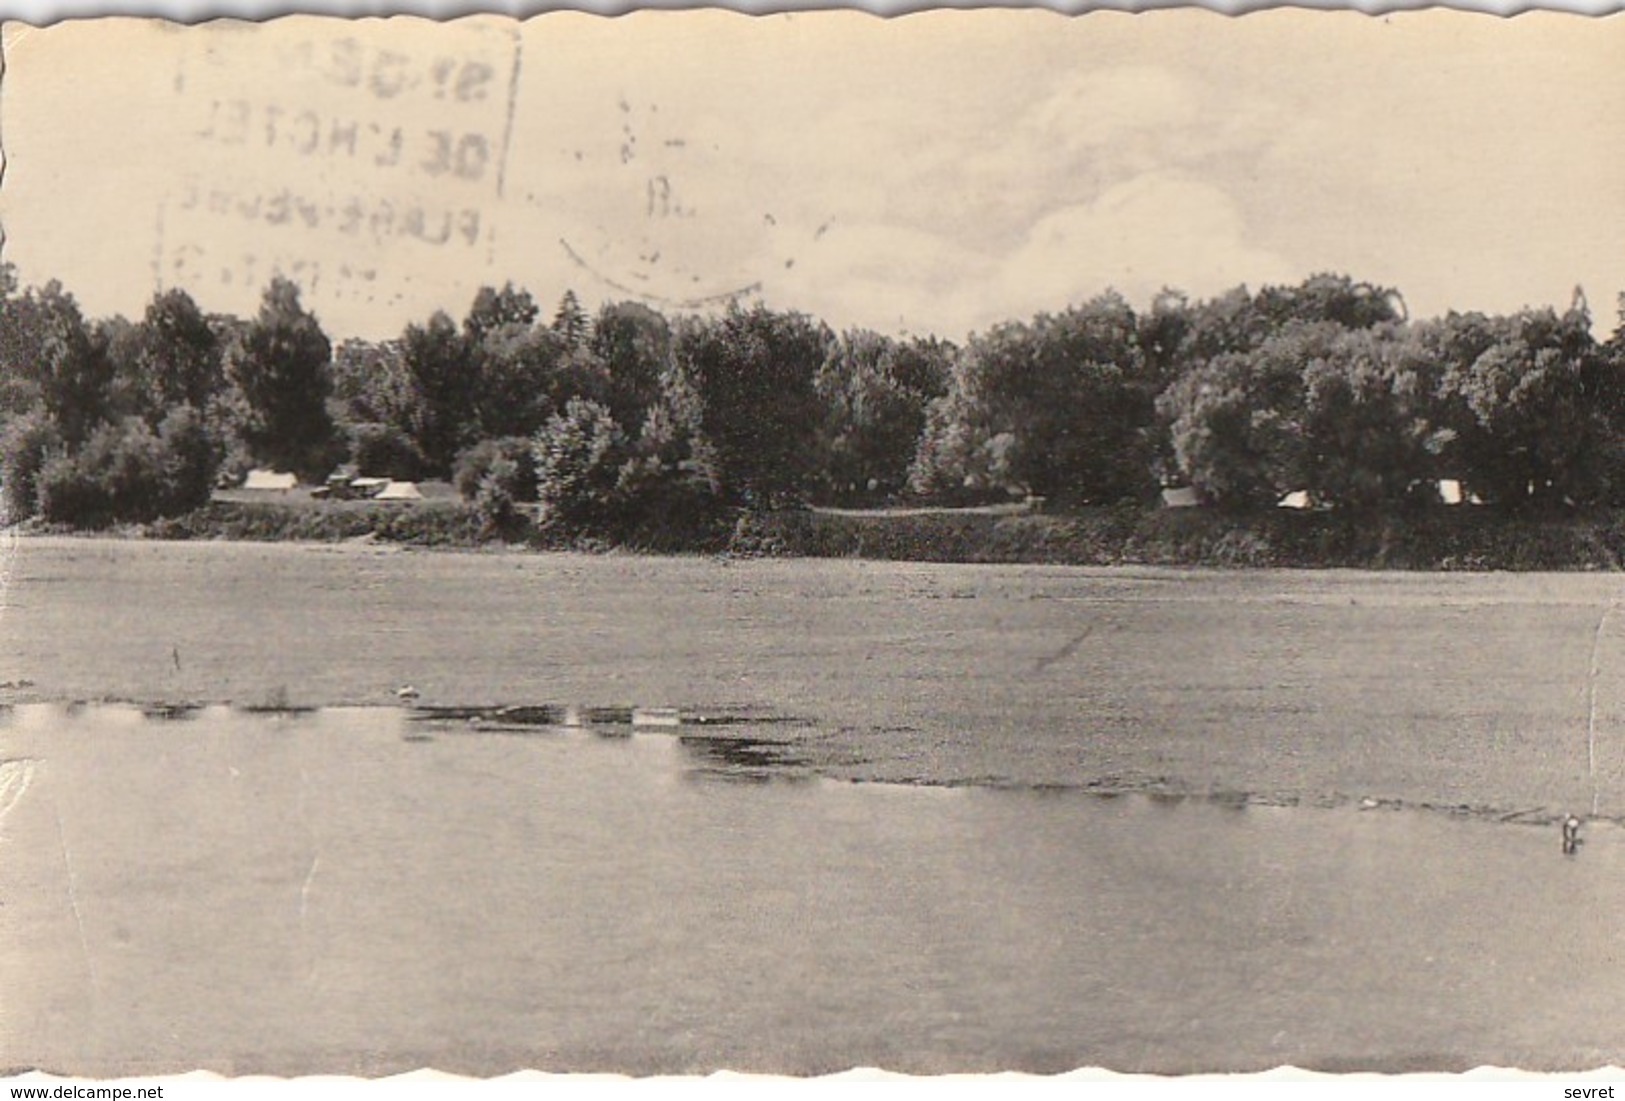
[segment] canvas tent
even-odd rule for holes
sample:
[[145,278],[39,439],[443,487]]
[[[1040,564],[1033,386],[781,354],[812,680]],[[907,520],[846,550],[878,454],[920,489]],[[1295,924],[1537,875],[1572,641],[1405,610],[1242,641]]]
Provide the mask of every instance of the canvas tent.
[[288,491],[297,487],[297,479],[294,474],[262,469],[255,469],[248,472],[242,488],[249,490]]
[[413,500],[422,500],[423,496],[417,487],[415,483],[406,481],[392,481],[373,497],[377,500],[392,501]]

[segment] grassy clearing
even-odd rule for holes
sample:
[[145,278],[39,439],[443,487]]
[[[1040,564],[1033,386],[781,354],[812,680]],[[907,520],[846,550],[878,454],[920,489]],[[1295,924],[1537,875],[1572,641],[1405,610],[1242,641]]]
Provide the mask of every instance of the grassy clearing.
[[528,554],[508,551],[420,554],[388,547],[65,539],[24,538],[13,553],[0,628],[0,678],[6,698],[230,701],[247,704],[386,704],[410,681],[428,704],[578,703],[761,708],[814,721],[773,730],[831,776],[924,782],[1057,785],[1317,802],[1372,798],[1503,813],[1589,807],[1588,734],[1606,814],[1625,809],[1625,610],[1603,618],[1620,589],[1612,576],[1142,570]]

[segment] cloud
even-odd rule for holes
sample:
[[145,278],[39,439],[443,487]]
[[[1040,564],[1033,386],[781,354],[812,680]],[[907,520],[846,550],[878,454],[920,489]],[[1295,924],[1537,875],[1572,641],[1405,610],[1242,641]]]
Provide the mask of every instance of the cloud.
[[1110,192],[1145,177],[1168,172],[1227,180],[1239,178],[1269,144],[1280,121],[1280,110],[1256,95],[1209,83],[1196,74],[1181,73],[1153,65],[1121,65],[1063,74],[1055,79],[1005,127],[965,142],[958,150],[952,188],[943,199],[917,205],[918,212],[936,214],[944,202],[958,203],[958,218],[985,246],[1005,247],[1027,234],[1035,222],[1060,208],[1098,203]]
[[[1231,197],[1270,136],[1272,113],[1254,97],[1157,64],[1098,64],[1085,68],[969,75],[916,69],[889,82],[858,66],[845,74],[862,85],[824,100],[800,96],[789,111],[766,112],[750,99],[679,101],[681,90],[644,88],[596,99],[566,81],[553,110],[568,122],[533,160],[511,174],[533,195],[514,242],[542,244],[531,256],[549,256],[562,237],[591,265],[591,272],[565,271],[589,295],[641,292],[655,302],[700,298],[756,284],[773,304],[817,314],[835,325],[938,332],[955,338],[997,320],[1065,306],[1114,286],[1138,302],[1168,283],[1198,294],[1282,277],[1288,266],[1279,256],[1249,244],[1249,228]],[[660,217],[668,188],[684,217]],[[634,155],[623,160],[620,143],[634,131],[640,139]],[[1229,170],[1210,177],[1202,168],[1221,159]]]
[[788,266],[775,255],[761,257],[764,296],[773,304],[810,311],[838,326],[860,325],[886,331],[932,331],[957,339],[996,322],[1064,308],[1114,288],[1139,307],[1147,304],[1164,286],[1173,285],[1195,296],[1212,296],[1236,285],[1294,281],[1306,275],[1284,256],[1253,245],[1237,203],[1223,189],[1170,172],[1145,174],[1110,189],[1092,202],[1065,205],[1037,217],[1011,247],[993,252],[969,247],[944,234],[882,222],[836,227],[817,239],[808,227],[786,227],[780,241],[796,261]]
[[773,303],[813,313],[840,327],[856,325],[888,332],[935,332],[953,337],[962,336],[962,303],[975,287],[985,286],[997,265],[994,259],[935,234],[896,225],[873,223],[850,226],[836,224],[819,235],[816,229],[800,235],[792,265],[782,261],[764,282],[764,295]]
[[1180,130],[1204,119],[1203,99],[1190,79],[1153,66],[1124,66],[1067,75],[1058,81],[1048,97],[1031,108],[1021,124],[1039,138],[1065,153],[1078,153],[1141,134]]
[[1037,219],[1019,247],[1005,257],[997,272],[994,289],[981,315],[981,321],[1065,307],[1113,287],[1132,302],[1143,303],[1169,284],[1196,296],[1208,296],[1238,284],[1290,281],[1301,276],[1286,258],[1248,243],[1247,227],[1233,198],[1214,185],[1160,172],[1141,176],[1112,188],[1093,202],[1066,206]]

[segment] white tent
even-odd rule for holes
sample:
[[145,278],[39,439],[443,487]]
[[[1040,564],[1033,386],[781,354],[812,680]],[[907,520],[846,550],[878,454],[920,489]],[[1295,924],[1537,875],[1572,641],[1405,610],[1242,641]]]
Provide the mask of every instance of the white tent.
[[286,491],[296,488],[298,483],[295,474],[262,469],[255,469],[248,472],[242,488],[250,490],[263,490]]
[[372,499],[379,500],[422,500],[423,496],[414,482],[392,481]]

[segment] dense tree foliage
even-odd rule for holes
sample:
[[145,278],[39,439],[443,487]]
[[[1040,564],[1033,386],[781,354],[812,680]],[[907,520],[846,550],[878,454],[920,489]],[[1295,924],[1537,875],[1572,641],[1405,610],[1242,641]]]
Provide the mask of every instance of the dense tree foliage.
[[1396,291],[1334,274],[1196,301],[1170,288],[1139,312],[1115,294],[971,334],[962,346],[855,329],[839,334],[803,314],[735,304],[719,316],[669,318],[639,302],[608,302],[591,314],[567,291],[549,317],[525,289],[481,287],[461,321],[439,312],[388,340],[331,342],[290,281],[274,279],[253,319],[206,315],[182,289],[156,293],[139,319],[88,319],[60,285],[23,289],[0,263],[0,486],[8,520],[34,515],[82,526],[142,520],[197,507],[221,475],[269,465],[318,480],[342,462],[359,473],[400,478],[451,478],[492,530],[506,530],[534,500],[546,531],[669,547],[730,522],[730,510],[819,504],[958,503],[1039,497],[1060,508],[1151,500],[1159,486],[1192,485],[1207,504],[1232,511],[1268,508],[1298,490],[1315,506],[1363,514],[1435,505],[1441,479],[1456,479],[1473,499],[1503,510],[1542,511],[1625,505],[1625,303],[1617,332],[1599,344],[1581,295],[1569,309],[1410,320]]
[[836,503],[849,505],[885,502],[905,490],[917,443],[926,426],[929,403],[946,395],[952,375],[953,347],[935,340],[897,341],[869,330],[845,332],[835,343],[816,377],[816,390],[824,412],[823,496]]
[[617,489],[620,469],[627,456],[625,435],[604,405],[577,397],[561,413],[553,415],[537,438],[533,452],[540,519],[544,528],[564,532],[600,533],[613,529],[617,520]]
[[37,388],[39,401],[71,447],[81,445],[109,415],[112,369],[105,330],[87,325],[74,298],[52,283],[37,297],[38,346],[25,371]]
[[477,292],[464,323],[465,334],[477,345],[491,333],[506,327],[527,328],[534,324],[539,314],[539,308],[529,292],[514,287],[512,283],[508,283],[500,290],[487,286]]
[[1585,311],[1526,310],[1506,318],[1453,313],[1435,321],[1403,323],[1396,317],[1391,292],[1368,292],[1315,309],[1318,319],[1290,319],[1252,347],[1220,353],[1188,370],[1162,396],[1180,472],[1211,502],[1230,507],[1264,507],[1289,491],[1302,490],[1323,506],[1366,509],[1416,504],[1435,498],[1439,479],[1456,479],[1475,499],[1517,510],[1599,504],[1620,494],[1621,391],[1619,365],[1594,341]]
[[566,291],[557,308],[550,327],[565,342],[566,346],[573,350],[579,349],[587,339],[589,323],[587,315],[573,291]]
[[162,420],[171,409],[184,405],[203,411],[225,385],[223,352],[218,334],[185,290],[173,289],[158,295],[150,304],[141,323],[134,331],[132,362],[127,365],[131,393],[137,394],[138,410],[151,424]]
[[1322,354],[1305,359],[1303,374],[1303,467],[1299,475],[1300,486],[1319,504],[1367,511],[1436,501],[1439,469],[1438,454],[1452,436],[1432,423],[1424,376],[1402,342],[1393,340],[1388,329],[1380,328],[1330,331]]
[[1155,487],[1152,479],[1154,387],[1149,383],[1134,313],[1121,297],[1108,295],[1059,314],[1041,314],[1028,323],[1007,323],[972,338],[955,363],[949,391],[934,408],[914,473],[914,485],[924,493],[968,487],[1034,495],[1069,504],[1094,504],[1145,498]]
[[416,398],[412,381],[406,370],[401,341],[370,342],[353,338],[344,342],[335,349],[332,372],[333,383],[332,400],[336,419],[345,424],[387,424],[403,429],[409,423]]
[[1451,315],[1440,323],[1444,371],[1439,390],[1440,416],[1456,432],[1452,457],[1464,483],[1484,501],[1520,508],[1596,502],[1609,493],[1605,442],[1611,434],[1607,410],[1617,399],[1594,364],[1600,355],[1590,334],[1590,318],[1577,309],[1561,317],[1548,309],[1499,318]]
[[357,422],[346,425],[350,466],[357,471],[365,471],[371,476],[410,481],[421,479],[427,468],[426,460],[413,439],[397,424],[385,422]]
[[423,325],[409,325],[401,339],[401,358],[410,392],[405,428],[430,473],[442,477],[450,474],[456,454],[474,441],[476,423],[474,415],[480,392],[478,372],[471,370],[471,346],[460,329],[445,312],[437,312]]
[[604,403],[623,430],[632,434],[640,429],[644,418],[660,397],[663,377],[671,356],[671,329],[665,317],[641,303],[625,302],[604,304],[592,324],[589,340],[590,356],[601,368],[606,384]]
[[139,324],[118,317],[87,323],[73,298],[54,283],[18,296],[8,268],[0,267],[0,395],[0,478],[6,517],[15,520],[38,514],[54,521],[89,527],[177,514],[206,503],[228,444],[218,398],[225,385],[219,332],[183,291],[157,294]]
[[744,309],[734,306],[721,318],[689,320],[678,328],[673,347],[674,368],[699,404],[699,427],[713,449],[721,493],[731,502],[769,508],[805,500],[815,486],[817,446],[821,409],[815,380],[835,338],[826,327],[801,314],[773,312],[762,306]]
[[516,503],[535,502],[537,497],[535,450],[534,441],[524,436],[483,440],[459,456],[453,483],[464,500],[474,500],[493,480]]
[[331,346],[317,319],[301,306],[299,288],[288,279],[276,278],[266,289],[258,315],[232,344],[226,355],[229,375],[244,397],[249,414],[241,432],[254,457],[267,465],[316,479],[326,474],[334,458],[335,429],[326,404],[332,389]]
[[30,517],[37,512],[37,487],[40,472],[52,457],[65,451],[65,443],[55,421],[40,407],[8,417],[0,435],[0,502],[3,506],[0,522],[9,522]]
[[1299,485],[1303,460],[1303,401],[1300,365],[1290,357],[1289,336],[1278,342],[1267,341],[1256,353],[1230,352],[1218,355],[1183,377],[1164,395],[1164,406],[1172,422],[1173,445],[1180,472],[1206,501],[1229,509],[1265,508]]
[[145,521],[189,511],[207,502],[212,487],[216,457],[202,420],[190,406],[181,406],[164,419],[156,431],[138,416],[102,423],[77,451],[56,453],[45,461],[36,478],[37,508],[44,519],[86,527],[102,527],[118,521]]

